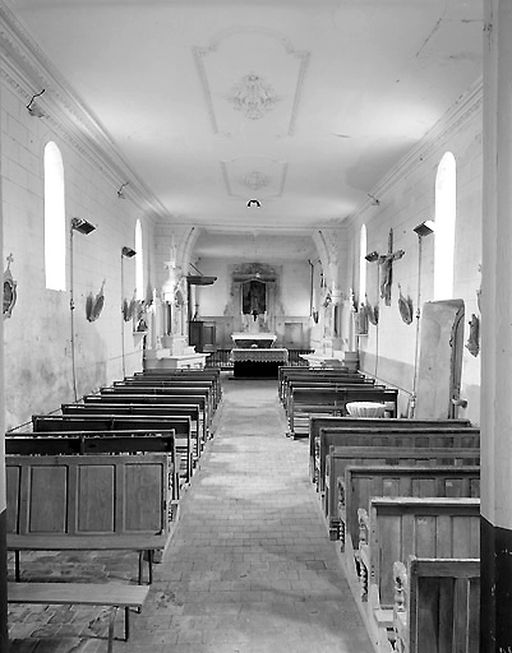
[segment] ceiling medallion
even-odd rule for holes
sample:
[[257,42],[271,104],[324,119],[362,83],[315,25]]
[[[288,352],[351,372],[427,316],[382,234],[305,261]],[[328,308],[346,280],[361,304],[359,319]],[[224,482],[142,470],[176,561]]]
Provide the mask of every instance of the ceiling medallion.
[[253,170],[240,179],[241,183],[246,186],[252,190],[256,191],[269,185],[271,180],[269,176],[258,170]]
[[274,106],[280,99],[275,93],[274,89],[259,76],[254,73],[250,73],[232,88],[231,94],[227,99],[232,103],[235,110],[243,112],[248,119],[255,120],[261,119],[269,111],[274,108]]

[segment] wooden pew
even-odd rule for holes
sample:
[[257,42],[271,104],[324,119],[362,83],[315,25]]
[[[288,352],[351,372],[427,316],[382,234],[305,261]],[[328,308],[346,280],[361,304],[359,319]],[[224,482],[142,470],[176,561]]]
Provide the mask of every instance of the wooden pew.
[[339,487],[338,517],[340,522],[340,536],[341,544],[349,563],[353,558],[353,552],[359,548],[359,520],[358,513],[360,509],[368,510],[370,499],[376,497],[410,497],[425,498],[429,497],[468,498],[478,498],[480,494],[480,468],[476,466],[446,466],[432,467],[414,466],[410,467],[386,465],[378,466],[371,465],[357,466],[346,466],[344,481]]
[[146,396],[112,395],[108,397],[84,396],[84,403],[73,405],[81,407],[78,409],[72,408],[73,404],[64,404],[61,408],[63,414],[72,414],[82,412],[123,415],[136,414],[170,416],[184,412],[188,408],[188,413],[192,419],[191,430],[194,447],[194,455],[196,459],[200,456],[206,441],[206,426],[200,408],[197,404],[187,404],[177,403],[172,398],[167,401],[162,401],[158,396],[154,399]]
[[355,378],[364,377],[362,373],[352,371],[345,367],[335,367],[316,368],[289,366],[280,366],[278,372],[278,393],[281,400],[282,400],[284,389],[288,382],[293,379],[320,378],[328,376],[332,376],[345,378],[350,377]]
[[393,627],[396,653],[479,653],[480,597],[480,560],[472,558],[430,558],[409,556],[407,567],[400,560],[393,565],[394,589]]
[[299,375],[291,375],[286,378],[281,389],[281,401],[285,407],[288,405],[291,392],[296,388],[313,387],[329,387],[333,385],[375,385],[374,379],[353,373],[351,374],[338,374],[308,375],[303,374]]
[[341,417],[323,416],[310,416],[309,421],[309,467],[311,482],[318,483],[318,460],[319,452],[318,443],[321,428],[331,428],[351,426],[375,426],[385,429],[390,427],[396,429],[409,428],[409,426],[420,427],[427,427],[431,426],[436,427],[467,427],[472,425],[468,419],[438,419],[434,418],[420,419],[390,418],[359,418],[348,416]]
[[185,483],[189,483],[192,476],[194,464],[194,444],[192,440],[192,429],[190,417],[186,416],[175,415],[166,409],[144,407],[140,410],[132,406],[105,405],[61,404],[62,415],[33,415],[33,427],[36,432],[70,430],[86,431],[104,429],[108,431],[133,428],[140,429],[171,429],[175,432],[176,444],[176,450],[180,458],[180,473]]
[[479,446],[479,429],[467,426],[419,426],[414,424],[395,428],[394,424],[364,426],[357,423],[353,426],[321,428],[318,443],[318,491],[323,494],[325,487],[326,459],[331,446],[355,445],[368,446],[444,446],[465,446],[470,447]]
[[[340,533],[340,524],[338,512],[339,498],[339,479],[344,480],[345,470],[348,466],[378,465],[425,466],[464,465],[476,466],[480,465],[480,452],[477,446],[476,435],[474,447],[441,446],[401,447],[395,447],[391,445],[382,447],[364,445],[331,447],[326,468],[326,488],[323,499],[323,509],[326,516],[330,538],[337,539]],[[440,436],[433,436],[439,441]]]
[[169,486],[169,458],[167,454],[150,453],[137,455],[124,454],[37,456],[6,455],[7,497],[7,549],[15,552],[15,576],[19,581],[20,552],[31,550],[131,550],[139,552],[139,583],[142,583],[142,565],[144,552],[148,563],[149,582],[152,581],[152,551],[165,548],[169,534],[167,506],[171,500]]
[[188,387],[162,386],[153,386],[130,384],[125,384],[101,388],[100,395],[123,394],[157,396],[170,396],[184,398],[183,404],[195,400],[197,396],[205,399],[205,413],[207,417],[208,426],[214,411],[213,404],[213,395],[210,388],[204,385],[193,388]]
[[206,398],[204,396],[194,395],[185,396],[184,394],[152,394],[137,392],[103,392],[99,395],[86,395],[83,399],[83,404],[97,404],[102,402],[109,404],[143,404],[155,406],[165,404],[169,406],[173,404],[181,406],[197,406],[199,411],[199,421],[197,425],[199,436],[200,449],[209,438],[210,430],[210,413],[208,407]]
[[172,502],[169,506],[170,515],[174,519],[180,494],[180,483],[179,478],[180,458],[177,452],[174,431],[157,431],[128,429],[130,430],[67,430],[59,429],[54,431],[35,432],[17,432],[13,434],[7,434],[5,440],[5,450],[7,454],[18,455],[67,455],[80,454],[137,453],[160,452],[167,453],[170,458],[169,471],[171,482]]
[[309,437],[309,419],[311,414],[328,414],[334,416],[346,415],[346,404],[350,402],[359,401],[386,403],[391,417],[395,417],[397,413],[397,401],[398,391],[380,386],[366,386],[361,384],[343,386],[334,386],[330,389],[316,388],[303,388],[292,391],[288,410],[289,432],[292,437]]
[[135,379],[140,380],[146,380],[164,381],[176,379],[205,379],[213,382],[218,405],[222,397],[221,371],[217,368],[208,368],[201,370],[168,370],[164,371],[160,370],[146,370],[142,372],[135,372],[133,376],[125,377],[125,380]]
[[172,380],[168,379],[148,379],[141,377],[139,378],[128,378],[121,381],[114,381],[113,387],[137,387],[142,389],[147,388],[162,388],[166,389],[175,388],[188,388],[192,393],[197,389],[202,390],[206,388],[211,395],[212,399],[212,408],[215,412],[219,402],[219,397],[213,380],[179,379]]
[[[407,561],[408,556],[447,558],[478,558],[480,539],[480,500],[470,498],[449,499],[445,498],[402,498],[374,498],[370,500],[369,516],[362,515],[359,552],[359,599],[366,610],[370,636],[380,642],[385,643],[393,626],[394,587],[393,566],[395,561]],[[353,592],[355,586],[350,582]]]

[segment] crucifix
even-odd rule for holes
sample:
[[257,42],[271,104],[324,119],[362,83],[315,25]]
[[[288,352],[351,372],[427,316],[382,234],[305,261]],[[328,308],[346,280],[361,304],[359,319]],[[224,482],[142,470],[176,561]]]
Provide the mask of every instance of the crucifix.
[[398,260],[403,257],[405,251],[401,249],[393,252],[393,229],[390,228],[388,238],[388,253],[379,256],[378,263],[382,266],[382,270],[380,288],[380,296],[385,302],[385,306],[391,306],[392,266],[393,261]]

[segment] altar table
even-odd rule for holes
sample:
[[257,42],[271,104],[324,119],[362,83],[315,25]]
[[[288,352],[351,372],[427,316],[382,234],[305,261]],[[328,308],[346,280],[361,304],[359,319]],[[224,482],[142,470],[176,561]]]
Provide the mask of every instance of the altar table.
[[231,352],[231,359],[234,364],[234,377],[268,377],[277,378],[278,370],[278,366],[285,365],[288,361],[288,350],[284,348],[234,348]]

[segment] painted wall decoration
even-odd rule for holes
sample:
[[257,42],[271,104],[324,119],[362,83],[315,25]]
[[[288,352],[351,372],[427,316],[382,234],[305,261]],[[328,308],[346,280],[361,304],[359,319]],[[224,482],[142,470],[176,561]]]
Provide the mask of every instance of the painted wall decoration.
[[101,287],[95,298],[91,291],[86,300],[86,317],[89,322],[95,321],[100,315],[103,309],[105,297],[104,296],[104,288],[106,280],[103,280]]
[[398,302],[399,311],[402,319],[404,323],[408,325],[412,323],[414,310],[412,300],[410,296],[405,296],[402,292],[400,284],[398,284],[399,293]]
[[7,266],[4,272],[3,295],[3,318],[5,319],[11,317],[13,309],[17,300],[17,282],[13,279],[10,267],[11,264],[14,260],[12,253],[7,258]]
[[480,321],[477,315],[473,313],[472,318],[469,322],[469,334],[468,339],[465,346],[468,350],[474,357],[478,356],[480,349]]

